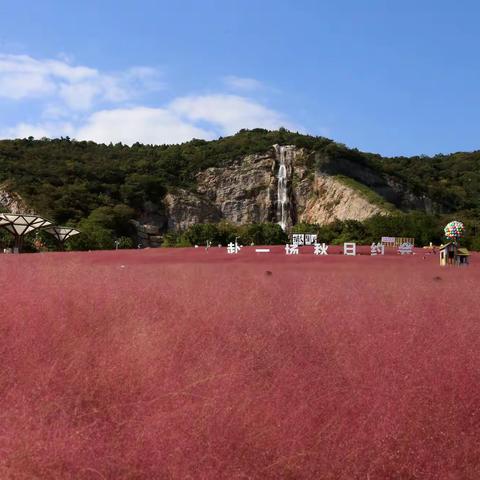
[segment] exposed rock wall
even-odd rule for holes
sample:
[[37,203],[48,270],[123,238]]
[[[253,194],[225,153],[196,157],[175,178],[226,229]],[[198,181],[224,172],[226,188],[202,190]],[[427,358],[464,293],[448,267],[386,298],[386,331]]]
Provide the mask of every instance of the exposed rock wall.
[[6,185],[0,185],[0,207],[5,210],[9,212],[14,214],[25,213],[34,213],[32,209],[28,207],[26,203],[20,195],[16,193],[11,191]]
[[[299,196],[303,204],[303,208],[299,213],[299,222],[325,224],[330,222],[335,218],[341,220],[353,219],[362,221],[376,214],[387,214],[388,211],[378,206],[371,203],[355,190],[343,184],[334,178],[323,174],[315,175],[313,185],[302,185],[298,190],[297,196]],[[304,195],[298,195],[303,190]]]
[[[234,224],[273,222],[279,222],[278,214],[279,210],[277,194],[279,161],[278,155],[279,147],[275,146],[265,154],[248,155],[223,168],[209,168],[197,175],[197,192],[190,192],[180,189],[165,196],[165,210],[168,221],[168,229],[182,230],[196,223],[215,222],[225,220]],[[301,149],[295,149],[288,157],[287,168],[287,186],[289,198],[288,226],[301,222],[325,224],[337,218],[342,220],[349,219],[363,220],[375,214],[387,214],[386,210],[370,202],[355,189],[345,185],[326,173],[319,172],[315,173],[309,160],[309,153]]]
[[168,193],[165,197],[164,201],[168,228],[170,230],[183,230],[197,223],[213,223],[222,220],[222,214],[214,203],[208,199],[182,189],[177,189],[176,191]]
[[276,162],[273,150],[265,155],[249,155],[225,168],[210,168],[200,173],[197,177],[198,186],[197,190],[198,194],[213,204],[221,217],[235,224],[270,222],[275,218],[277,181],[275,173]]
[[365,185],[382,197],[388,202],[397,206],[398,208],[408,210],[415,209],[422,210],[428,213],[434,213],[436,206],[432,204],[431,200],[424,196],[419,196],[415,195],[410,191],[397,179],[388,175],[381,175],[363,163],[353,161],[347,158],[331,158],[327,155],[319,155],[318,158],[321,172],[333,176],[338,175],[342,175],[350,177],[360,183]]

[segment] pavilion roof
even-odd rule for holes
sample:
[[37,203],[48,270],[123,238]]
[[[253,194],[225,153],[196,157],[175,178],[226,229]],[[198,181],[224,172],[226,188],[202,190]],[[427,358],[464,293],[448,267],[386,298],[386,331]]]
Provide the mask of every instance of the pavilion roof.
[[58,240],[62,242],[63,242],[69,238],[80,233],[80,231],[72,227],[54,226],[45,229],[45,231],[53,235]]
[[50,221],[40,216],[32,214],[22,214],[0,213],[0,227],[5,229],[14,235],[18,237],[25,235],[30,232],[35,230],[53,224]]

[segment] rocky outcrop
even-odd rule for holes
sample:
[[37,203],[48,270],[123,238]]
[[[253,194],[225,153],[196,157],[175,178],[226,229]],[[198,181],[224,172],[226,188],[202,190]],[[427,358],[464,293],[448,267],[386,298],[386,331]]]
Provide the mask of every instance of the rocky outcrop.
[[284,164],[287,174],[286,192],[288,196],[286,226],[290,226],[300,222],[323,224],[329,223],[337,218],[342,220],[351,219],[363,220],[373,215],[388,213],[386,209],[373,203],[353,187],[344,184],[333,176],[323,172],[314,172],[311,153],[292,146],[281,147],[273,146],[271,150],[264,154],[249,155],[235,161],[223,168],[209,168],[197,174],[197,188],[195,192],[179,189],[168,194],[164,201],[168,230],[183,230],[196,223],[216,222],[223,220],[236,224],[275,222],[280,223],[282,210],[279,203],[278,175],[280,164]]
[[34,213],[32,209],[28,207],[26,203],[20,195],[10,190],[7,185],[0,185],[0,207],[10,213],[16,214],[23,213]]
[[335,219],[344,220],[353,219],[361,221],[377,214],[389,214],[387,210],[370,202],[354,189],[345,185],[340,181],[325,174],[315,175],[313,183],[303,183],[297,189],[296,194],[300,201],[298,207],[299,208],[298,217],[299,222],[322,224],[328,223]]
[[168,193],[164,199],[165,211],[167,219],[167,226],[169,230],[184,230],[193,225],[199,223],[208,223],[217,222],[222,219],[222,214],[218,209],[214,203],[207,199],[183,189],[177,189],[176,191]]
[[160,232],[160,228],[158,225],[151,223],[143,223],[137,220],[131,220],[130,222],[133,226],[135,228],[138,245],[142,247],[157,247],[161,245],[163,238]]
[[197,177],[197,192],[213,205],[222,218],[235,224],[256,223],[268,222],[272,221],[275,215],[277,182],[275,174],[276,161],[273,151],[263,155],[250,155],[243,158],[225,168],[210,168],[200,173]]
[[418,209],[428,213],[432,213],[437,209],[427,197],[415,195],[403,184],[398,179],[386,174],[382,175],[370,167],[362,160],[354,161],[348,158],[335,156],[331,157],[327,154],[316,154],[316,163],[320,172],[333,176],[342,175],[352,178],[359,183],[364,185],[390,203],[401,209],[406,210]]

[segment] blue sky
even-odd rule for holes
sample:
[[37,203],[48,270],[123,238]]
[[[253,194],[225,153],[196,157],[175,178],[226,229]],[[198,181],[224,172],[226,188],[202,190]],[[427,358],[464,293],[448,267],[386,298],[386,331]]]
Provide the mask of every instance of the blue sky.
[[386,0],[196,0],[145,1],[99,0],[19,0],[0,2],[0,134],[1,138],[62,136],[108,142],[174,143],[196,138],[215,138],[244,128],[284,126],[307,133],[327,136],[350,146],[387,155],[431,154],[480,149],[480,54],[480,4],[474,1]]

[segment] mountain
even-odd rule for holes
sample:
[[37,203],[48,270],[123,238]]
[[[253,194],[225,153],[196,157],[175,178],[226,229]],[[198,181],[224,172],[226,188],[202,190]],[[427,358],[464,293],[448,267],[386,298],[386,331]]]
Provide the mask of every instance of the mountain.
[[163,232],[184,230],[196,224],[225,221],[233,224],[284,223],[287,228],[299,223],[326,225],[336,219],[362,221],[376,215],[396,215],[402,212],[416,211],[431,215],[460,214],[476,221],[480,210],[480,152],[460,153],[445,155],[389,158],[348,148],[326,138],[303,135],[282,129],[275,131],[257,129],[240,131],[237,135],[213,141],[194,140],[181,145],[106,145],[68,139],[30,139],[0,141],[0,205],[6,210],[28,209],[62,224],[81,225],[88,221],[102,225],[118,236],[131,234],[129,220],[133,219],[141,241],[159,244]]

